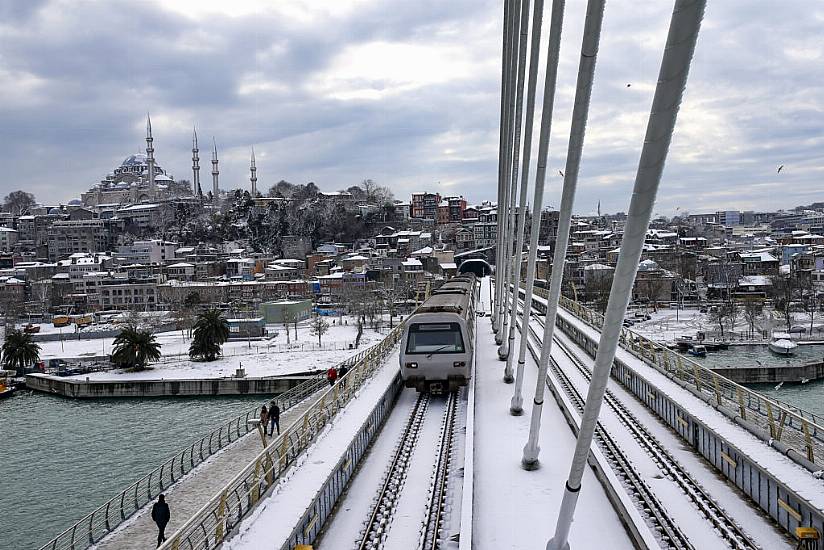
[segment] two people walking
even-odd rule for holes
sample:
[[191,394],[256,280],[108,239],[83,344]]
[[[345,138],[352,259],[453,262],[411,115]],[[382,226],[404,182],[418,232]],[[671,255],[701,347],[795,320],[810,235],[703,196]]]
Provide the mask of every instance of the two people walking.
[[272,436],[277,428],[277,434],[280,435],[280,428],[279,424],[280,416],[280,409],[278,405],[275,401],[272,401],[269,408],[267,409],[266,405],[262,405],[260,413],[260,424],[263,429],[265,435],[267,431],[267,425],[269,426],[268,435]]

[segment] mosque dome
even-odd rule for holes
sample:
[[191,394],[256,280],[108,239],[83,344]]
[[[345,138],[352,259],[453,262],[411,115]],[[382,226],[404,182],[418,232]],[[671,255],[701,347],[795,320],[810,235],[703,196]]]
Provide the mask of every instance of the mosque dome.
[[654,261],[649,259],[647,259],[640,262],[639,266],[638,271],[655,271],[659,268],[658,264]]
[[147,165],[147,158],[145,154],[141,153],[137,153],[129,156],[122,162],[121,166],[125,167],[138,166],[143,166]]
[[50,209],[49,208],[48,214],[51,215],[57,215],[61,214],[61,212],[60,208],[54,207]]
[[82,201],[79,199],[73,199],[69,201],[68,200],[68,205],[71,206],[82,206]]

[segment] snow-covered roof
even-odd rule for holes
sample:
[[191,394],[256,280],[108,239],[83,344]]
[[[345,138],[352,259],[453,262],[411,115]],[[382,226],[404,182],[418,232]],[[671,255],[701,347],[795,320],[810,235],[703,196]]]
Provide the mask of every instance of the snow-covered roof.
[[429,246],[426,246],[422,248],[411,253],[414,255],[428,255],[433,253],[433,248]]
[[362,255],[353,255],[343,259],[345,260],[360,261],[364,260],[368,260],[368,258]]
[[584,271],[590,271],[609,270],[611,271],[615,269],[608,265],[598,263],[594,263],[583,267]]
[[4,227],[0,227],[0,232],[6,232],[13,233],[17,233],[17,230],[16,230],[9,228]]
[[440,264],[441,268],[444,269],[457,269],[457,264],[453,262],[445,262]]
[[742,276],[739,280],[739,286],[772,286],[772,282],[768,276],[758,275],[752,275],[748,276]]
[[414,258],[407,258],[406,260],[402,262],[403,265],[410,266],[422,266],[422,264],[418,259]]
[[758,260],[762,262],[773,262],[778,261],[773,255],[766,251],[754,251],[740,254],[741,259],[753,259]]
[[177,262],[179,263],[172,264],[166,267],[171,268],[182,268],[195,267],[194,264],[189,263],[185,262]]

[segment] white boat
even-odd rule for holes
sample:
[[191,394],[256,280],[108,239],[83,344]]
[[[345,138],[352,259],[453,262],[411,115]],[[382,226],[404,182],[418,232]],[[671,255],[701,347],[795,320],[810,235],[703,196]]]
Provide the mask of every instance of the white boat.
[[792,340],[790,335],[786,333],[773,333],[769,345],[769,349],[773,352],[780,355],[793,355],[798,345]]

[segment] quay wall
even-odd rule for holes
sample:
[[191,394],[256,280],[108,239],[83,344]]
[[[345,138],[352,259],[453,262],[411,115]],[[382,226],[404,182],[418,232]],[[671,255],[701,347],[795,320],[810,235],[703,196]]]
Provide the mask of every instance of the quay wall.
[[28,374],[26,378],[26,386],[32,390],[73,398],[170,397],[188,397],[195,396],[280,394],[307,380],[308,376],[253,378],[170,379],[148,380],[110,381],[87,380],[39,374]]
[[814,380],[824,377],[824,362],[796,366],[756,367],[727,367],[712,369],[715,373],[719,374],[737,383],[744,384],[790,382],[800,382],[804,380]]

